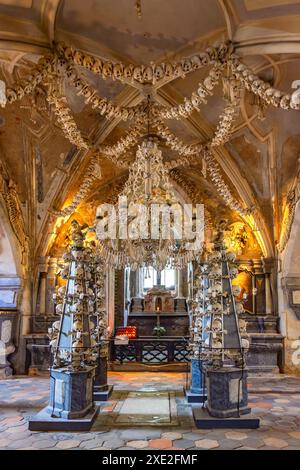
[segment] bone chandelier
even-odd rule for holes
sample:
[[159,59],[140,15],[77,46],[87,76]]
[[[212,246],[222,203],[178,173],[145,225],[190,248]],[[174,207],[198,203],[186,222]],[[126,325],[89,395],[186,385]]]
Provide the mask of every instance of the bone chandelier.
[[[189,237],[182,236],[182,228],[183,216],[186,224],[188,215],[184,206],[177,197],[162,159],[162,153],[159,149],[156,136],[149,134],[136,151],[136,159],[129,169],[129,177],[119,198],[119,203],[104,217],[105,210],[100,207],[97,211],[97,219],[101,219],[96,226],[96,232],[99,243],[99,252],[106,265],[112,266],[118,269],[128,266],[134,269],[151,266],[161,271],[167,266],[182,268],[189,262],[198,257],[203,247],[203,241],[192,227],[197,228],[191,221]],[[116,221],[118,229],[112,237],[106,237],[104,228],[112,221]],[[162,216],[162,224],[159,223],[159,214],[156,220],[158,225],[153,224],[155,209],[164,207],[165,212]],[[128,215],[129,225],[125,227],[126,235],[124,238],[124,229],[119,228],[124,225]],[[171,220],[171,210],[173,215],[173,228],[168,225]],[[116,225],[110,227],[115,230]]]
[[[164,164],[168,170],[181,166],[197,164],[202,160],[204,177],[207,171],[218,192],[229,206],[243,215],[251,212],[251,208],[244,208],[232,195],[222,176],[219,166],[212,153],[213,149],[229,141],[240,104],[241,92],[245,89],[260,97],[265,104],[283,108],[300,110],[300,98],[298,90],[291,95],[276,89],[253,73],[251,69],[241,63],[230,44],[222,44],[215,47],[211,47],[200,53],[174,62],[136,66],[132,64],[114,63],[108,60],[99,59],[63,44],[56,44],[52,53],[41,58],[36,66],[32,68],[30,75],[5,90],[1,89],[0,105],[5,106],[6,102],[12,103],[35,91],[36,85],[43,84],[47,92],[47,99],[52,107],[64,135],[71,143],[82,149],[92,149],[93,156],[82,184],[70,205],[59,213],[64,216],[72,213],[84,197],[95,178],[101,177],[99,162],[100,157],[108,158],[121,167],[129,167],[123,158],[126,151],[135,146],[145,132],[146,118],[150,116],[152,129],[164,140],[166,145],[179,154],[180,158]],[[107,99],[99,96],[97,92],[82,74],[83,68],[106,79],[118,80],[124,83],[138,83],[150,86],[168,80],[184,77],[188,74],[207,66],[211,67],[206,78],[198,84],[197,89],[179,105],[171,107],[164,107],[155,103],[143,102],[139,105],[130,107],[117,106]],[[60,85],[64,80],[72,85],[78,95],[83,96],[85,103],[90,105],[107,119],[118,119],[134,122],[126,135],[112,146],[102,145],[94,147],[82,137]],[[208,142],[190,145],[186,144],[173,134],[163,120],[187,118],[194,111],[199,111],[201,105],[206,103],[221,78],[223,82],[224,97],[228,103],[220,117],[214,136]]]

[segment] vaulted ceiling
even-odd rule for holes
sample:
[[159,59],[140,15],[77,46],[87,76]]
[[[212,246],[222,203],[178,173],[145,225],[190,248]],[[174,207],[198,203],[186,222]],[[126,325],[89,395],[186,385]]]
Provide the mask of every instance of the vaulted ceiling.
[[[280,89],[290,93],[292,81],[300,79],[300,1],[270,0],[141,0],[142,18],[136,14],[135,0],[0,0],[0,78],[10,84],[27,73],[38,58],[52,48],[53,41],[62,42],[99,57],[125,63],[144,64],[183,57],[201,51],[210,45],[227,40],[233,41],[237,55],[261,77]],[[0,156],[10,176],[16,184],[23,211],[27,233],[36,255],[44,255],[55,238],[54,230],[59,231],[53,211],[61,209],[71,198],[79,184],[90,157],[89,151],[77,150],[63,135],[54,116],[45,103],[42,86],[34,98],[27,97],[0,110]],[[253,206],[257,208],[253,227],[260,235],[262,250],[265,256],[273,256],[276,242],[279,238],[286,195],[293,184],[298,171],[300,144],[299,111],[289,111],[267,107],[261,110],[247,91],[243,97],[240,115],[230,142],[217,150],[215,155],[232,190],[247,207]],[[94,142],[113,142],[126,131],[126,126],[117,119],[106,120],[82,101],[71,87],[66,87],[66,96],[82,134]],[[194,112],[187,118],[169,125],[186,143],[202,142],[212,136],[224,104],[221,87],[200,112]],[[97,181],[78,210],[78,216],[92,222],[94,209],[99,202],[107,199],[126,177],[126,172],[104,158],[101,162],[103,178]],[[202,176],[200,165],[179,170],[182,178],[206,205],[212,217],[238,220],[239,216],[230,210],[217,194],[213,185]],[[100,93],[120,105],[135,105],[144,98],[147,91],[143,85],[126,84],[89,75],[89,79]],[[177,78],[156,87],[155,101],[168,105],[179,104],[194,91],[204,72],[200,70],[183,78]],[[173,158],[172,151],[164,149],[165,159]],[[132,152],[127,158],[135,158]]]

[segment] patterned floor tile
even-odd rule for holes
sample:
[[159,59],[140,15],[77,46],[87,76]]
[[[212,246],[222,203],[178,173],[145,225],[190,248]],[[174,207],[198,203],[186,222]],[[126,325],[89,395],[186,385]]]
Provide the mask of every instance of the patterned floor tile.
[[169,447],[172,447],[172,441],[169,439],[153,439],[149,441],[149,446],[150,448],[159,449],[165,449]]
[[225,434],[225,435],[227,439],[240,440],[238,441],[242,440],[247,439],[248,435],[247,434],[242,432],[231,431],[226,433]]
[[[251,384],[249,398],[253,414],[261,419],[261,427],[256,430],[198,430],[194,425],[190,406],[186,404],[183,392],[186,377],[184,373],[157,373],[109,372],[109,381],[116,385],[111,400],[104,405],[103,422],[96,421],[90,433],[28,432],[27,420],[48,402],[49,382],[48,378],[18,377],[0,382],[0,404],[1,408],[0,425],[0,449],[53,449],[68,448],[77,450],[92,449],[103,450],[112,448],[127,449],[149,448],[151,442],[151,448],[178,449],[184,448],[222,450],[227,449],[244,450],[248,449],[279,450],[300,449],[300,377],[283,376],[263,377],[251,377],[249,383]],[[179,425],[160,427],[133,427],[111,428],[111,413],[117,413],[119,401],[129,391],[144,390],[175,391]]]
[[177,447],[178,448],[184,449],[188,449],[194,446],[194,441],[186,439],[180,439],[173,441],[173,446]]
[[162,433],[161,437],[165,439],[176,440],[180,439],[184,436],[180,433],[176,432],[165,432],[163,433]]
[[220,445],[218,441],[209,439],[204,439],[196,441],[195,440],[195,445],[197,448],[208,449],[214,449],[218,447]]
[[142,449],[147,448],[149,444],[148,441],[144,440],[136,440],[132,441],[128,441],[127,443],[127,446],[137,449]]
[[264,438],[263,440],[266,446],[281,449],[288,446],[288,444],[285,440],[271,437],[267,438]]
[[80,445],[80,441],[77,440],[67,439],[66,440],[60,441],[56,443],[56,448],[60,449],[64,449],[65,450],[75,448],[79,446]]

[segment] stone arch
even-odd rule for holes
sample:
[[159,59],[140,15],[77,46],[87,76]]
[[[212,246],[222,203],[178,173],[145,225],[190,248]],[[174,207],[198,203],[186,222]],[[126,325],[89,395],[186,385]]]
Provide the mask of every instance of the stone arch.
[[279,302],[280,329],[285,338],[285,345],[284,366],[286,371],[300,372],[299,351],[300,325],[300,201],[297,202],[294,218],[288,242],[280,257],[281,265],[279,272],[278,292]]
[[0,201],[0,307],[17,307],[20,302],[19,294],[20,284],[20,280],[22,276],[21,253],[15,236],[13,232],[5,210]]

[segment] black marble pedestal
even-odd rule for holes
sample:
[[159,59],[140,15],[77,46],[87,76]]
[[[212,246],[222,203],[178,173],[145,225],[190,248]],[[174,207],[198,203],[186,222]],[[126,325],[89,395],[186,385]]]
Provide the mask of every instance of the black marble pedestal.
[[193,415],[196,427],[199,429],[237,429],[255,429],[259,428],[260,420],[251,414],[246,417],[242,417],[220,418],[213,417],[208,413],[207,409],[193,404]]
[[109,397],[113,390],[113,386],[107,384],[108,353],[108,349],[107,345],[102,345],[99,349],[99,354],[97,360],[95,373],[93,387],[93,397],[94,401],[107,401]]
[[29,420],[29,430],[39,430],[43,431],[50,430],[70,430],[82,431],[90,429],[98,412],[98,408],[94,406],[93,397],[93,383],[95,367],[88,367],[82,370],[71,371],[66,369],[50,369],[50,396],[49,405],[35,416]]
[[93,406],[86,414],[85,416],[77,419],[72,419],[60,418],[51,416],[51,410],[48,406],[42,410],[29,420],[29,424],[28,429],[31,431],[89,431],[99,412],[99,407]]
[[207,409],[210,415],[214,417],[223,418],[239,417],[240,415],[250,413],[250,409],[248,405],[247,378],[247,370],[234,367],[227,367],[223,367],[218,369],[213,369],[207,368],[206,373],[207,399]]

